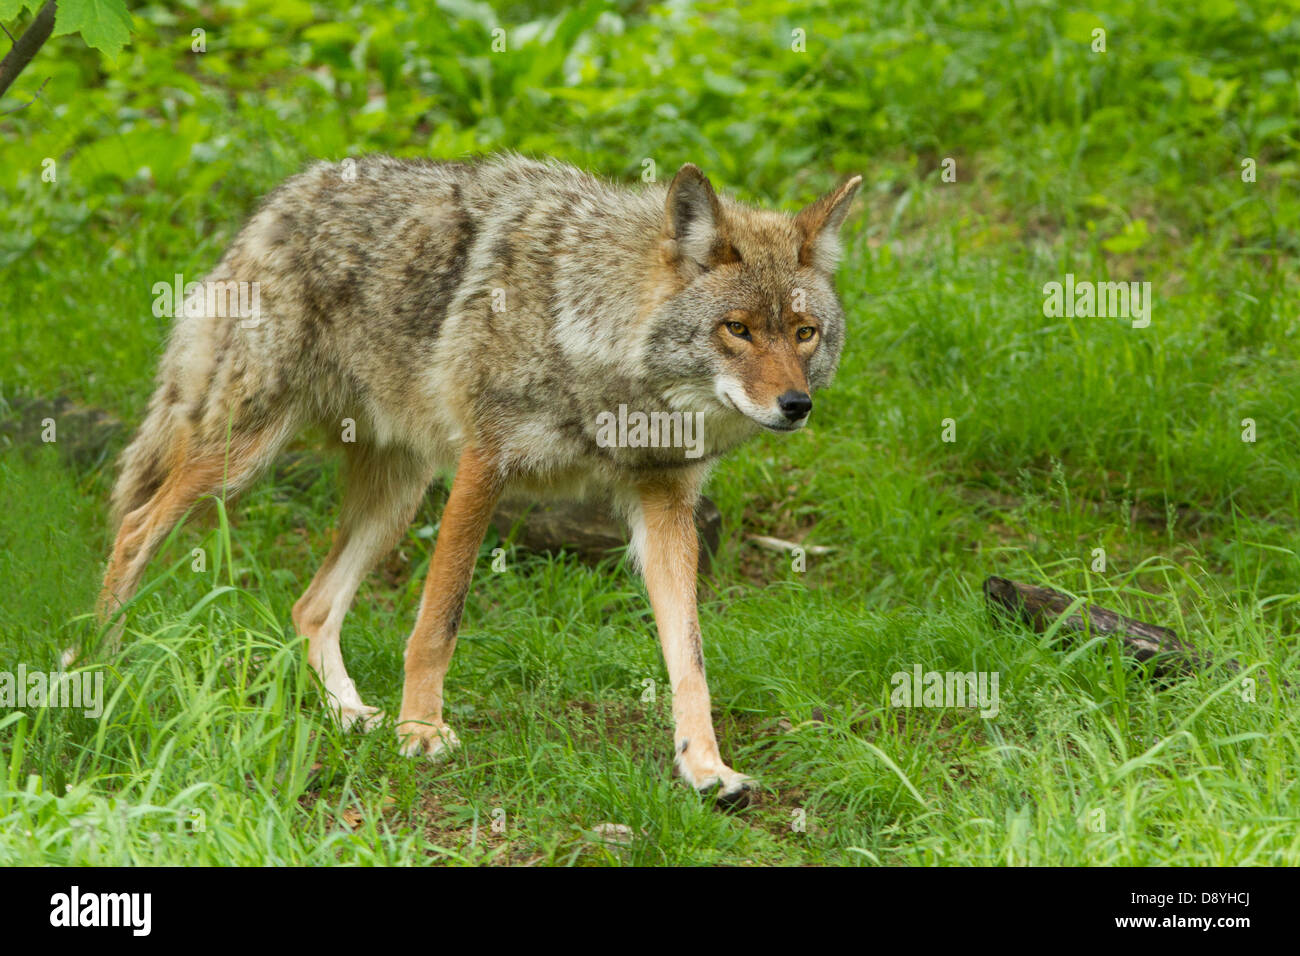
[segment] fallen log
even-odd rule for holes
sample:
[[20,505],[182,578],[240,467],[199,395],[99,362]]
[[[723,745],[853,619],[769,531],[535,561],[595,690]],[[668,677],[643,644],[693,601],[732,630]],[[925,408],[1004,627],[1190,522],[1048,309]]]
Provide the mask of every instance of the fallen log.
[[[492,518],[492,524],[501,539],[524,551],[551,554],[570,552],[591,563],[606,559],[629,543],[629,531],[625,521],[605,500],[532,502],[526,499],[506,498],[499,503]],[[274,474],[275,487],[302,492],[311,487],[321,476],[322,455],[307,451],[292,451],[281,457]],[[722,519],[717,507],[709,498],[701,496],[694,516],[700,541],[699,571],[706,574],[710,572],[712,559],[720,544]],[[448,485],[438,478],[431,487],[444,496]]]
[[[63,396],[48,399],[27,395],[10,396],[7,409],[0,400],[0,449],[12,446],[38,452],[53,445],[65,464],[80,471],[92,470],[106,463],[124,426],[116,417],[99,409],[80,405]],[[52,433],[47,436],[47,423],[53,423]]]
[[[500,503],[492,519],[493,525],[502,539],[511,539],[515,545],[529,551],[548,553],[571,551],[590,561],[598,561],[628,544],[629,535],[626,523],[607,503],[599,501],[530,503],[526,501],[506,500]],[[715,504],[706,497],[700,497],[695,516],[700,539],[699,570],[707,575],[721,539],[721,515]]]
[[1235,661],[1214,662],[1185,642],[1171,629],[1124,616],[1114,611],[1085,603],[1070,610],[1076,599],[1054,589],[1011,581],[991,575],[983,584],[983,591],[990,612],[996,621],[1016,620],[1026,625],[1036,633],[1042,633],[1059,620],[1063,631],[1080,634],[1103,635],[1118,640],[1124,653],[1140,662],[1151,664],[1153,674],[1160,677],[1184,676],[1204,670],[1216,662],[1230,672],[1237,672],[1241,669]]

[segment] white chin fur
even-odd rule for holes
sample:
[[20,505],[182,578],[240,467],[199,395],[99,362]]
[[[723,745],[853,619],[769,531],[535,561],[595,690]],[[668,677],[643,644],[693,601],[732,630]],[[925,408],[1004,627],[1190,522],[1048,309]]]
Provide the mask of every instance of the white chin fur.
[[740,383],[731,379],[719,379],[716,384],[716,394],[723,404],[729,405],[754,422],[770,430],[780,432],[788,432],[797,430],[805,425],[808,419],[806,417],[795,423],[791,423],[779,410],[763,408],[749,399]]

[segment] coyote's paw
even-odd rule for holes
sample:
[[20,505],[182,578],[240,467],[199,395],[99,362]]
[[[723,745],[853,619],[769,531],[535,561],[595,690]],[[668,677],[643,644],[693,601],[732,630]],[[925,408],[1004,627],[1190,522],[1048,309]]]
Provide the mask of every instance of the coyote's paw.
[[679,762],[678,769],[683,779],[702,795],[712,795],[716,806],[725,809],[740,809],[750,805],[756,797],[757,785],[753,779],[719,763],[710,768],[697,768],[693,771],[683,762]]
[[757,784],[752,778],[727,769],[724,774],[716,776],[702,785],[696,785],[696,791],[705,796],[712,794],[716,806],[725,810],[741,809],[750,806],[756,799]]
[[385,718],[385,713],[379,708],[366,705],[358,706],[343,706],[336,709],[336,713],[343,729],[349,731],[355,728],[365,732],[370,732],[382,723]]
[[324,689],[323,694],[327,708],[338,721],[344,732],[356,728],[366,732],[372,730],[384,720],[384,713],[378,708],[366,705],[360,696],[353,681],[345,673],[341,676],[332,675],[323,678]]
[[460,746],[460,741],[451,727],[445,724],[437,725],[408,721],[398,727],[398,735],[401,742],[400,751],[402,755],[414,757],[424,756],[436,762],[445,759],[452,750]]

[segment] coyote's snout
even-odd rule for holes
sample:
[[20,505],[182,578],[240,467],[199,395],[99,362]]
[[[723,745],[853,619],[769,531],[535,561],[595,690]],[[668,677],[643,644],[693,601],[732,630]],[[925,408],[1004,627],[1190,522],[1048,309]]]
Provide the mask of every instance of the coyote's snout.
[[190,308],[178,314],[145,421],[125,452],[113,499],[118,528],[99,603],[115,644],[122,627],[119,607],[135,593],[149,560],[172,527],[200,497],[246,487],[295,433],[312,424],[341,439],[346,487],[334,546],[292,613],[333,709],[346,724],[376,722],[348,676],[339,647],[343,618],[366,571],[401,536],[438,467],[456,467],[418,615],[405,652],[405,685],[397,727],[404,753],[438,756],[458,741],[443,719],[443,687],[482,536],[501,495],[605,495],[626,514],[657,623],[672,688],[676,761],[683,778],[700,789],[716,786],[727,803],[747,799],[749,781],[722,763],[712,725],[696,605],[697,540],[692,515],[702,484],[717,458],[761,428],[790,432],[808,422],[814,392],[830,382],[843,344],[844,317],[831,280],[838,256],[837,233],[861,179],[854,177],[792,218],[720,198],[698,168],[684,165],[668,187],[625,190],[562,165],[507,156],[473,163],[437,163],[377,157],[314,166],[273,191],[232,244],[208,281],[257,283],[260,320],[252,324]]

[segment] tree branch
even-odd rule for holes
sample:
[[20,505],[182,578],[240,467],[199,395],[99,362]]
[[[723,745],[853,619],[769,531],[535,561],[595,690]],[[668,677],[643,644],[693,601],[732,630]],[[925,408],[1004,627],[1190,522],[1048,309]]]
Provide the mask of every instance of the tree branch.
[[47,0],[29,26],[17,40],[9,52],[0,63],[0,97],[8,89],[30,62],[51,34],[54,26],[57,4],[56,0]]
[[48,76],[41,84],[37,91],[28,102],[12,109],[0,112],[0,116],[6,116],[20,111],[30,106],[39,98],[49,80]]

